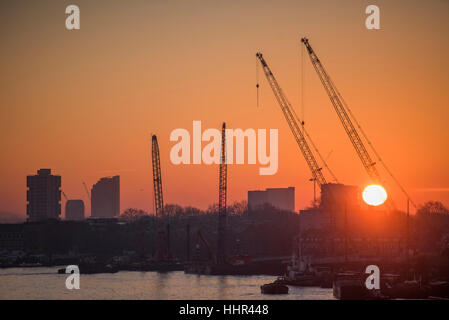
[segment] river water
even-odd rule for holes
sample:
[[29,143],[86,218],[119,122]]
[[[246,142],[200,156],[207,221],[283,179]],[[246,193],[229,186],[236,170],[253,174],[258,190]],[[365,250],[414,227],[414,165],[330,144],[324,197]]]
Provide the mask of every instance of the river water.
[[62,299],[66,300],[77,299],[158,299],[167,300],[190,299],[197,300],[234,299],[241,300],[264,299],[294,299],[298,300],[319,299],[333,299],[332,290],[313,287],[290,287],[289,295],[261,295],[260,290],[261,285],[275,280],[274,276],[212,276],[185,274],[181,272],[158,273],[154,272],[131,272],[123,271],[113,274],[106,274],[80,275],[80,290],[68,290],[65,286],[65,282],[68,275],[64,274],[57,274],[58,267],[40,267],[38,268],[16,268],[0,269],[0,299]]

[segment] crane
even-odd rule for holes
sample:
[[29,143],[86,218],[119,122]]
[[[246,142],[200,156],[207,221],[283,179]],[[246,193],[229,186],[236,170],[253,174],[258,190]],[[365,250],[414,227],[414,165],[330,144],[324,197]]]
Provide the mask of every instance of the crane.
[[208,256],[208,260],[210,263],[214,263],[215,262],[215,258],[212,250],[211,247],[208,242],[204,237],[200,229],[197,230],[197,235],[198,237],[205,246],[207,251]]
[[220,159],[219,178],[219,201],[218,224],[218,230],[217,253],[217,262],[220,264],[225,263],[226,259],[226,226],[227,210],[226,206],[227,194],[227,174],[226,151],[226,125],[227,124],[223,123],[222,128],[222,138]]
[[152,161],[153,177],[154,193],[155,213],[156,217],[163,218],[167,218],[166,231],[165,229],[165,233],[162,229],[159,233],[159,247],[158,259],[166,259],[170,260],[173,258],[170,247],[170,225],[169,216],[166,217],[164,211],[163,195],[161,174],[160,155],[158,143],[156,135],[152,134]]
[[350,118],[352,118],[363,136],[367,141],[377,158],[382,164],[386,170],[400,188],[410,202],[416,207],[415,203],[410,198],[410,197],[382,160],[374,147],[358,123],[351,111],[346,104],[344,100],[329,76],[326,71],[320,60],[312,48],[307,38],[303,37],[301,41],[305,46],[309,55],[311,62],[321,81],[342,124],[366,171],[371,179],[374,183],[382,183],[382,180],[376,165],[365,146],[359,133]]
[[88,188],[85,182],[83,180],[83,185],[89,200],[90,202],[91,200],[91,198],[89,193]]
[[[321,168],[318,163],[305,137],[307,137],[317,153],[326,169],[330,172],[335,181],[337,180],[314,144],[306,130],[305,130],[303,122],[299,119],[291,105],[287,99],[263,56],[260,52],[255,55],[260,61],[265,75],[279,104],[285,118],[298,145],[303,155],[312,174],[313,180],[317,182],[319,187],[327,183]],[[301,126],[297,123],[301,123]]]
[[152,135],[152,161],[153,177],[154,193],[155,209],[155,213],[157,217],[163,217],[164,215],[163,199],[162,182],[161,176],[160,157],[158,144],[156,135]]

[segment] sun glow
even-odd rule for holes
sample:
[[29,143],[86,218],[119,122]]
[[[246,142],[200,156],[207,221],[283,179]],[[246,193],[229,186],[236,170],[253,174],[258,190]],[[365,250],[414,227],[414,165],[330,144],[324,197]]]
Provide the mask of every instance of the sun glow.
[[387,199],[387,193],[386,191],[382,186],[378,185],[368,185],[364,190],[362,196],[364,201],[369,205],[374,206],[378,206],[384,203]]

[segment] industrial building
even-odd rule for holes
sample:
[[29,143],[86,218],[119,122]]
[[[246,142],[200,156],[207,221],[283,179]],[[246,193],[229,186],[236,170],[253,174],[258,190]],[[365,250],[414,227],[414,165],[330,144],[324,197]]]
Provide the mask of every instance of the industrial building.
[[115,176],[113,177],[104,177],[100,179],[97,183],[92,186],[91,193],[91,218],[110,218],[118,216],[120,213],[120,176]]
[[16,251],[23,250],[24,246],[24,224],[0,224],[0,251],[6,250],[7,251]]
[[72,200],[67,200],[65,208],[65,218],[66,220],[70,220],[77,221],[84,220],[85,216],[85,208],[83,200],[79,200],[71,199]]
[[346,185],[339,183],[328,183],[321,186],[321,198],[320,207],[325,208],[336,207],[340,209],[344,209],[345,207],[349,210],[357,209],[360,208],[361,202],[361,193],[360,188],[356,186]]
[[31,222],[42,221],[50,219],[59,219],[61,212],[61,189],[60,191],[61,183],[61,176],[51,175],[51,169],[41,169],[37,171],[37,175],[33,175],[27,176],[27,220]]
[[295,211],[295,187],[289,187],[287,188],[268,188],[265,190],[258,190],[248,191],[248,210],[255,210],[259,207],[263,206],[267,204],[272,206],[278,209],[293,212]]
[[[319,206],[303,210],[300,210],[300,232],[311,230],[322,230],[333,227],[341,228],[345,222],[345,212],[360,212],[361,206],[360,190],[357,186],[353,186],[336,183],[328,183],[322,185],[321,192],[321,200]],[[353,223],[352,219],[349,223]]]

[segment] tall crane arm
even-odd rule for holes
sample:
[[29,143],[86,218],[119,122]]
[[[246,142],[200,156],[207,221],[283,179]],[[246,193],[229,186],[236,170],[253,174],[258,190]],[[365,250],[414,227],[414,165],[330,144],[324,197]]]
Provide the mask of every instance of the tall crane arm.
[[322,169],[318,164],[306,140],[304,133],[305,129],[302,125],[302,131],[295,118],[293,110],[290,104],[270,69],[261,53],[257,53],[256,55],[262,66],[265,75],[269,83],[283,113],[286,120],[297,143],[306,161],[308,166],[312,173],[313,179],[315,179],[320,187],[327,183],[322,171]]
[[[417,208],[416,204],[412,200],[409,195],[390,170],[380,156],[347,105],[339,92],[324,68],[324,67],[309,43],[308,38],[302,38],[301,41],[305,46],[309,55],[311,62],[321,81],[343,126],[361,161],[370,178],[376,183],[382,183],[382,180],[376,166],[376,162],[373,161],[363,143],[362,140],[351,119],[352,118],[360,132],[371,148],[379,163],[381,163],[384,168],[414,207]],[[393,208],[394,204],[390,202]]]
[[198,237],[205,246],[208,254],[208,257],[209,261],[214,262],[215,258],[212,250],[210,245],[206,239],[204,237],[200,229],[197,230],[197,235]]
[[227,178],[226,137],[226,124],[223,122],[222,129],[221,154],[220,155],[219,180],[219,210],[218,214],[217,251],[217,262],[221,264],[225,263],[226,259],[226,240],[227,206],[226,202],[227,200]]
[[154,190],[155,212],[156,216],[161,217],[164,215],[162,183],[161,173],[160,158],[158,143],[156,135],[152,135],[152,158],[153,180]]
[[305,46],[310,57],[313,66],[318,75],[320,80],[324,87],[344,128],[362,163],[370,178],[376,183],[382,183],[381,178],[373,160],[371,158],[366,148],[365,147],[361,138],[353,124],[347,112],[340,94],[327,73],[317,56],[310,45],[307,38],[302,38],[301,41]]
[[90,201],[91,201],[91,197],[87,186],[85,182],[83,180],[83,185],[89,200]]

